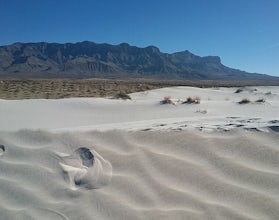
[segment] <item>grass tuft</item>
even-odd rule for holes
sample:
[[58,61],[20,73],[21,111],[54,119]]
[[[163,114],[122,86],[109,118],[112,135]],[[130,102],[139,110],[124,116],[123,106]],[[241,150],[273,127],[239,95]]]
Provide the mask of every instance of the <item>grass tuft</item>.
[[127,100],[127,99],[131,100],[131,97],[127,94],[124,92],[122,91],[118,93],[114,96],[112,97],[115,99],[120,99]]
[[191,98],[193,97],[189,97],[185,100],[187,101],[182,102],[182,104],[200,104],[200,98],[199,97],[195,97]]
[[264,103],[265,101],[265,99],[263,98],[261,98],[255,101],[257,103]]
[[170,96],[166,96],[163,98],[164,99],[160,101],[160,104],[174,104],[173,101],[172,101]]
[[240,93],[244,91],[244,90],[239,88],[239,89],[236,90],[235,93]]
[[250,100],[246,98],[243,99],[237,103],[241,104],[246,104],[250,103]]

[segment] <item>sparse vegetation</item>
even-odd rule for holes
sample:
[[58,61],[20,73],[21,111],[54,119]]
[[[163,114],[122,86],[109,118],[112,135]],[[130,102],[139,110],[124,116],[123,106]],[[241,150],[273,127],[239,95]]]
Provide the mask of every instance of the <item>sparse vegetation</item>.
[[240,88],[236,90],[235,93],[240,93],[244,91],[244,90]]
[[127,99],[131,100],[131,97],[127,94],[124,92],[122,91],[120,92],[114,96],[112,97],[115,99],[120,99],[127,100]]
[[166,96],[163,98],[164,99],[160,101],[160,104],[174,104],[173,101],[172,101],[170,96]]
[[246,98],[243,99],[237,103],[241,104],[246,104],[250,103],[250,100]]
[[197,113],[206,114],[207,112],[207,110],[205,108],[204,110],[200,109],[195,112]]
[[[237,103],[241,104],[247,104],[252,102],[249,100],[250,99],[245,98],[243,99]],[[257,100],[252,103],[264,103],[266,100],[263,98],[261,98]]]
[[182,104],[200,104],[200,98],[199,97],[195,97],[191,98],[193,97],[189,97],[185,100],[187,101],[182,102]]
[[264,103],[265,101],[265,99],[263,98],[261,98],[255,101],[257,103]]
[[[183,81],[179,80],[175,81],[163,80],[132,80],[98,79],[30,79],[26,80],[6,79],[0,79],[0,99],[27,99],[46,98],[46,93],[49,93],[49,98],[56,99],[74,97],[112,97],[120,91],[125,91],[127,94],[135,92],[139,92],[154,89],[173,86],[191,86],[203,88],[223,86],[221,87],[235,87],[263,85],[278,85],[278,81],[256,81],[258,82],[250,81],[197,81],[189,81],[191,80]],[[271,91],[264,94],[265,95],[272,95]]]

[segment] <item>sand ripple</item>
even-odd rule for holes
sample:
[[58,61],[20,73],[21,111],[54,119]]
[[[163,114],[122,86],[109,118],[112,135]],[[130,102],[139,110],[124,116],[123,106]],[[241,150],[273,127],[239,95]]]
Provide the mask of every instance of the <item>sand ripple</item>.
[[[112,219],[239,219],[247,220],[279,219],[279,160],[278,137],[276,132],[263,133],[246,131],[242,128],[233,131],[225,132],[178,131],[158,132],[130,132],[120,131],[71,133],[55,134],[42,131],[23,131],[11,133],[0,132],[0,145],[5,146],[5,151],[1,150],[0,163],[0,219],[18,219],[22,220],[37,219],[71,220]],[[76,151],[79,147],[87,147],[94,156],[94,161],[84,161]]]

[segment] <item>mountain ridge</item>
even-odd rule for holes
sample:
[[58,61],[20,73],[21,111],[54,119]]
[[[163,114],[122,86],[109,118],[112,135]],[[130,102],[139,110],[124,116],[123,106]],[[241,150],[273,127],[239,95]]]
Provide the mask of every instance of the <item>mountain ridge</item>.
[[16,43],[4,46],[0,46],[0,77],[3,78],[140,78],[163,79],[191,79],[218,80],[243,79],[270,80],[277,77],[254,73],[250,73],[224,66],[221,62],[221,58],[217,56],[198,56],[192,53],[187,50],[173,53],[162,53],[159,48],[153,46],[149,46],[142,48],[123,43],[117,45],[113,45],[105,43],[99,44],[89,41],[84,41],[75,43],[49,43],[45,42],[31,43]]

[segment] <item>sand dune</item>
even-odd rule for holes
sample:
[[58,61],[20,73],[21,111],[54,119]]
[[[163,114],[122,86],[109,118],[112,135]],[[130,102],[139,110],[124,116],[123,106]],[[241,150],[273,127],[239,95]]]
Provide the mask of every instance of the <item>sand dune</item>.
[[[0,219],[6,220],[55,219],[83,220],[102,219],[238,219],[248,220],[279,219],[279,162],[278,133],[275,129],[279,127],[278,108],[278,87],[245,88],[241,93],[235,93],[236,88],[201,89],[195,88],[175,87],[132,94],[132,101],[89,98],[57,100],[20,100],[12,101],[0,100]],[[202,102],[198,105],[183,105],[179,99],[199,95]],[[175,105],[160,105],[159,101],[166,95],[170,95]],[[248,98],[253,102],[242,106],[236,102],[244,98]],[[253,101],[265,96],[266,102],[260,104]],[[199,109],[206,109],[208,113],[195,112]]]
[[[276,133],[271,132],[267,133],[245,132],[241,129],[223,133],[203,133],[198,131],[140,132],[129,132],[121,131],[72,133],[54,134],[41,131],[22,131],[11,133],[1,133],[0,139],[7,149],[0,159],[1,178],[0,193],[0,219],[279,219],[279,191],[279,153],[277,145],[278,138]],[[64,175],[60,163],[66,163],[64,158],[68,155],[74,155],[75,150],[81,146],[87,146],[94,151],[94,155],[111,164],[111,179],[96,189],[89,190],[81,186],[74,186]],[[89,182],[96,178],[95,174],[88,177]],[[100,175],[107,170],[99,169]]]
[[[234,93],[238,88],[211,88],[205,89],[189,87],[179,87],[167,88],[131,94],[132,100],[115,100],[108,98],[75,98],[55,100],[0,100],[0,130],[8,131],[12,131],[20,129],[41,129],[53,131],[56,130],[60,131],[103,130],[101,131],[116,129],[134,130],[147,129],[155,130],[170,129],[184,129],[188,127],[207,129],[219,129],[226,130],[237,127],[264,129],[270,126],[279,126],[278,114],[279,110],[279,87],[250,87],[244,88],[242,93]],[[201,103],[197,105],[191,104],[180,104],[188,97],[193,97],[198,95],[201,99]],[[160,105],[159,102],[166,96],[170,96],[176,105]],[[252,103],[241,105],[237,103],[247,97]],[[264,98],[265,103],[258,103],[254,101]],[[202,110],[206,110],[206,114],[201,114]]]

